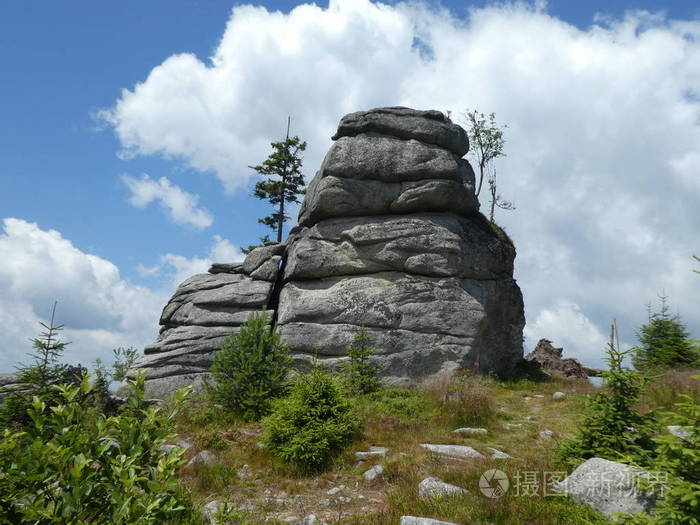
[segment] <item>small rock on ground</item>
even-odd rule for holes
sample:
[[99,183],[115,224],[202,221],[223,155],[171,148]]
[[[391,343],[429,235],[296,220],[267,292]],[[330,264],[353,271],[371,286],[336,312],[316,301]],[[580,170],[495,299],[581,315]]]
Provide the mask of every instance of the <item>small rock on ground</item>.
[[429,518],[410,516],[402,516],[401,519],[400,525],[459,525],[451,522],[446,522]]
[[295,525],[317,525],[318,521],[315,515],[311,515],[307,516],[301,520],[296,522]]
[[466,427],[464,428],[459,428],[453,431],[454,433],[465,434],[473,435],[486,434],[488,433],[487,429],[481,428],[470,428]]
[[432,444],[421,444],[420,446],[432,452],[449,456],[459,457],[482,458],[485,456],[469,446]]
[[539,438],[542,439],[551,439],[554,435],[553,431],[552,431],[548,429],[545,429],[539,432]]
[[378,446],[371,446],[368,451],[356,452],[355,455],[356,459],[361,460],[361,461],[372,457],[385,457],[388,451],[388,449],[384,447]]
[[460,487],[443,482],[439,479],[434,477],[429,477],[424,479],[419,483],[418,488],[419,498],[433,497],[437,497],[449,495],[462,494],[468,493],[468,491]]
[[554,400],[558,400],[562,399],[566,397],[566,394],[563,392],[558,391],[558,392],[553,393],[552,397]]
[[490,447],[487,448],[492,452],[490,456],[491,459],[513,459],[511,458],[513,457],[506,453],[494,448]]
[[207,466],[215,464],[218,460],[217,456],[211,452],[207,450],[203,450],[198,453],[187,463],[187,467],[193,467],[203,465],[207,465]]
[[363,475],[364,479],[369,482],[373,481],[379,477],[383,473],[384,469],[382,465],[376,465],[367,470]]

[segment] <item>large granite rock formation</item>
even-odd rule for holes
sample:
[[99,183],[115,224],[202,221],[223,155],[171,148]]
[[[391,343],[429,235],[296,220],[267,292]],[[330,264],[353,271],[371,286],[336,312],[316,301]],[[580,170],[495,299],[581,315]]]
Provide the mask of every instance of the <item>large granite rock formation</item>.
[[469,150],[466,132],[439,112],[395,107],[350,114],[341,120],[334,143],[309,187],[295,227],[286,243],[254,249],[242,264],[216,264],[208,274],[194,276],[182,284],[163,311],[160,336],[136,366],[149,371],[147,383],[153,395],[164,395],[179,386],[202,380],[224,336],[236,330],[252,311],[267,309],[299,365],[315,359],[333,366],[342,361],[360,325],[373,337],[384,377],[398,384],[479,364],[479,370],[507,374],[522,356],[523,305],[520,290],[512,277],[515,249],[505,234],[479,214],[472,168],[462,156]]

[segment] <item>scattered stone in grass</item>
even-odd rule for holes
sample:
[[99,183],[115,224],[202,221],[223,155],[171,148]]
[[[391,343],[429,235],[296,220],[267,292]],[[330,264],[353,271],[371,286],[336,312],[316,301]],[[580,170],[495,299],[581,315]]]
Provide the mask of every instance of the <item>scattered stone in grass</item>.
[[539,432],[539,438],[545,440],[550,439],[554,436],[554,432],[548,429],[545,429]]
[[355,458],[361,461],[374,457],[385,457],[388,451],[388,449],[384,447],[380,446],[370,446],[368,451],[355,452]]
[[446,522],[429,518],[410,516],[402,516],[401,519],[400,525],[458,525],[451,522]]
[[474,435],[479,435],[479,434],[483,435],[488,433],[487,429],[481,428],[470,428],[467,427],[463,428],[459,428],[453,431],[454,433]]
[[493,459],[513,459],[511,458],[513,457],[508,454],[497,449],[491,447],[487,447],[491,452],[490,458]]
[[328,496],[333,496],[337,494],[346,488],[346,486],[344,485],[339,485],[341,486],[334,487],[330,489],[326,492]]
[[525,401],[529,401],[533,399],[531,396],[526,395],[526,396],[523,397],[524,402]]
[[521,428],[523,427],[523,424],[521,423],[505,423],[504,426],[506,429]]
[[158,450],[164,452],[168,453],[174,450],[181,448],[177,445],[169,444],[165,444],[158,447]]
[[294,525],[315,525],[319,522],[314,514],[307,516],[301,520],[295,523],[297,524]]
[[223,503],[217,500],[214,500],[207,503],[202,509],[202,513],[204,518],[208,520],[212,524],[216,524],[218,520],[216,518],[217,513],[218,515],[219,510]]
[[563,392],[558,391],[558,392],[553,393],[552,397],[554,400],[558,400],[563,399],[566,397],[566,394]]
[[438,497],[449,495],[464,494],[468,493],[468,491],[460,487],[443,482],[439,478],[433,477],[429,477],[424,479],[419,483],[418,488],[419,498]]
[[184,449],[188,449],[188,448],[192,447],[192,442],[186,439],[179,439],[176,445]]
[[432,444],[421,444],[420,446],[432,452],[443,455],[459,457],[482,458],[485,456],[469,446]]
[[636,484],[637,479],[641,477],[648,477],[649,472],[624,464],[599,458],[590,458],[579,466],[565,479],[556,485],[556,489],[571,495],[576,504],[586,504],[610,518],[616,513],[633,514],[650,510],[654,505],[656,500],[654,495],[637,489]]
[[383,473],[384,469],[382,465],[376,465],[364,472],[363,476],[366,481],[371,482],[376,479]]
[[207,450],[203,450],[198,453],[187,463],[187,467],[194,467],[204,465],[209,466],[214,464],[218,462],[217,456],[211,452]]
[[544,398],[545,396],[541,394],[534,394],[534,397],[539,398]]
[[676,436],[688,442],[691,438],[691,430],[678,425],[668,425],[667,428],[668,432],[675,436]]

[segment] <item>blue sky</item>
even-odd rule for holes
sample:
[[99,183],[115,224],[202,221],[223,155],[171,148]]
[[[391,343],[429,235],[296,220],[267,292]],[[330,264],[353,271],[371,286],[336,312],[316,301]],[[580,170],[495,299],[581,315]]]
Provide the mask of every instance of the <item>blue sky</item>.
[[[115,346],[143,345],[156,334],[158,312],[178,281],[217,257],[231,257],[266,232],[255,220],[268,212],[265,205],[251,197],[248,165],[262,161],[268,143],[281,137],[288,112],[292,114],[293,130],[310,142],[305,171],[309,180],[318,166],[338,118],[348,111],[395,103],[455,111],[474,106],[497,113],[510,127],[507,158],[500,167],[505,195],[515,200],[519,209],[500,218],[519,246],[518,277],[526,296],[529,345],[540,336],[551,338],[585,360],[600,362],[598,347],[612,317],[622,320],[626,342],[633,342],[633,328],[645,319],[644,304],[664,290],[696,334],[700,335],[700,311],[693,300],[700,286],[689,271],[700,244],[694,230],[698,186],[693,182],[700,160],[696,142],[700,9],[696,2],[606,1],[525,4],[444,2],[406,5],[343,0],[303,11],[295,2],[152,1],[92,2],[4,1],[0,6],[0,59],[4,72],[0,93],[0,219],[15,219],[0,236],[0,327],[12,335],[0,347],[0,371],[12,366],[56,298],[78,360],[87,361]],[[406,40],[426,42],[436,56],[422,58]],[[296,44],[290,50],[275,40],[282,31]],[[329,28],[333,20],[344,23],[340,38]],[[579,134],[568,142],[556,142],[574,127]],[[357,46],[365,46],[366,59],[357,55]],[[218,53],[222,64],[209,62]]]

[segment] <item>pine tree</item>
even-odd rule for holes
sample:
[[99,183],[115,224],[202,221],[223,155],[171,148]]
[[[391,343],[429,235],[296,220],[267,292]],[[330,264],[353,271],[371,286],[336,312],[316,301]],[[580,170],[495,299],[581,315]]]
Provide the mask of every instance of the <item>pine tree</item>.
[[277,331],[269,327],[269,317],[264,313],[253,313],[241,327],[239,333],[230,335],[224,342],[220,351],[215,354],[211,368],[211,372],[214,383],[206,386],[212,399],[230,409],[246,421],[258,420],[269,412],[272,400],[285,394],[288,386],[287,376],[291,366],[288,347],[282,342]]
[[349,362],[345,363],[342,372],[347,388],[352,394],[359,395],[367,394],[379,390],[381,383],[378,376],[379,370],[379,366],[375,363],[371,363],[371,357],[376,353],[376,349],[372,345],[372,338],[367,332],[365,327],[360,327],[359,332],[355,335],[352,346],[348,350]]
[[636,334],[640,345],[634,348],[633,364],[638,370],[647,372],[679,367],[691,367],[700,365],[700,354],[689,339],[689,334],[679,315],[670,315],[666,296],[661,296],[661,311],[652,313],[650,308],[648,323],[642,326]]
[[306,142],[302,142],[298,136],[289,137],[289,131],[290,119],[288,118],[287,134],[284,141],[271,143],[273,151],[260,166],[248,166],[266,179],[256,183],[254,196],[260,199],[267,200],[276,210],[268,216],[257,220],[276,232],[277,242],[282,242],[283,225],[289,218],[285,212],[285,203],[299,203],[298,196],[305,193],[304,187],[305,183],[303,174],[301,173],[302,161],[301,153],[306,149]]

